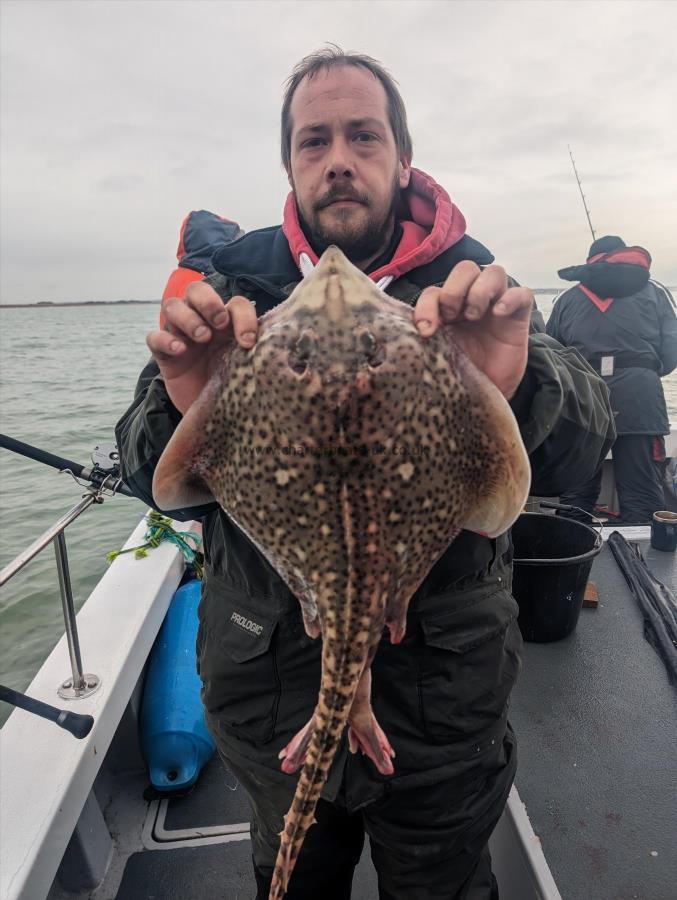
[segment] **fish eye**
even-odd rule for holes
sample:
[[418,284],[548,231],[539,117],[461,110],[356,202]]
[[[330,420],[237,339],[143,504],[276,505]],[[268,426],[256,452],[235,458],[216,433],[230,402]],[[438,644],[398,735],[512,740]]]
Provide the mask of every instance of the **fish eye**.
[[378,342],[373,334],[368,331],[360,333],[360,342],[368,364],[373,368],[380,366],[384,362],[386,354],[384,346]]
[[288,366],[294,373],[300,376],[304,374],[308,367],[311,354],[314,345],[314,341],[307,332],[302,334],[290,351],[288,359]]
[[296,343],[294,351],[301,359],[308,359],[311,353],[314,343],[310,335],[306,332],[304,332]]

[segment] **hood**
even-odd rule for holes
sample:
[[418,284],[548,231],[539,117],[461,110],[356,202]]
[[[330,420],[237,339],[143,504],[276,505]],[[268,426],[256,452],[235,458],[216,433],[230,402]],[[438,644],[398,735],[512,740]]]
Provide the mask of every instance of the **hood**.
[[586,264],[567,267],[558,271],[559,278],[568,281],[577,281],[592,292],[599,298],[619,298],[629,296],[639,292],[648,282],[650,275],[651,256],[647,250],[638,246],[624,247],[607,252],[596,253],[588,258]]
[[[401,198],[396,217],[404,232],[390,262],[369,274],[370,278],[384,287],[393,280],[436,259],[441,253],[461,240],[465,235],[466,223],[462,213],[451,200],[446,191],[429,176],[420,170],[412,167],[409,186],[401,192]],[[308,242],[300,224],[295,195],[291,191],[285,203],[283,229],[296,265],[304,274],[317,264],[318,257]]]
[[177,258],[180,267],[192,269],[206,275],[213,273],[214,269],[211,260],[214,253],[224,246],[236,240],[244,234],[238,223],[222,217],[206,210],[190,211],[182,223],[177,251]]
[[[494,257],[488,249],[465,233],[465,219],[444,190],[432,178],[413,168],[411,183],[402,195],[398,221],[402,229],[402,235],[391,261],[368,275],[382,290],[402,275],[421,288],[444,281],[458,261],[468,259],[482,266],[494,262]],[[285,204],[283,225],[250,231],[240,239],[219,249],[211,260],[214,270],[229,278],[231,291],[251,297],[261,291],[274,301],[283,300],[299,279],[313,269],[317,258],[301,229],[294,195],[290,194]]]

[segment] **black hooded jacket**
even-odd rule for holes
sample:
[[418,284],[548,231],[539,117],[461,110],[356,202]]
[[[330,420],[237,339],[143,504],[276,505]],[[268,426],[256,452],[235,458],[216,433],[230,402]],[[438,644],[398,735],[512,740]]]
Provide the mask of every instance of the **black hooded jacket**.
[[670,428],[661,378],[674,370],[677,365],[677,320],[674,301],[668,290],[657,282],[649,280],[640,290],[630,295],[611,299],[610,288],[603,280],[599,286],[601,297],[610,297],[603,301],[582,284],[565,291],[557,300],[546,326],[547,333],[564,345],[575,348],[601,374],[609,388],[617,435],[643,434],[664,435],[669,433]]
[[[410,602],[406,641],[396,648],[384,641],[374,661],[372,697],[376,716],[395,743],[399,759],[396,781],[428,777],[421,774],[485,751],[505,734],[508,697],[519,668],[520,637],[516,622],[517,607],[510,593],[511,546],[508,534],[493,540],[464,530],[441,557]],[[224,740],[250,760],[254,754],[270,768],[277,768],[276,753],[309,718],[318,695],[321,647],[305,635],[297,601],[263,556],[216,504],[206,507],[168,511],[180,520],[203,516],[206,568],[197,651],[208,721]],[[533,466],[533,493],[553,495],[593,475],[609,449],[614,437],[606,387],[574,350],[564,348],[545,334],[531,334],[527,372],[511,403]],[[217,274],[208,279],[225,300],[237,292],[252,299],[260,316],[287,296],[301,279],[281,226],[248,233],[216,254],[213,261]],[[138,497],[153,505],[151,486],[154,468],[180,417],[169,398],[155,362],[150,362],[141,374],[132,405],[117,425],[116,433],[125,481]],[[398,277],[387,286],[387,293],[413,305],[425,286],[442,284],[457,261],[467,258],[485,266],[493,257],[481,244],[465,236],[429,263]],[[358,759],[352,764],[359,769],[356,805],[382,793],[384,780]],[[237,625],[246,620],[257,626],[247,631]],[[331,779],[324,796],[332,795]]]

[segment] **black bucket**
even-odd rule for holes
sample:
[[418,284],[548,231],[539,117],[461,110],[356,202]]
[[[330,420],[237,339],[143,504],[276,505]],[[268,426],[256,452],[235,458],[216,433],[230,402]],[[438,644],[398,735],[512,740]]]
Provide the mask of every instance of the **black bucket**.
[[567,518],[535,513],[525,513],[518,518],[511,531],[514,548],[513,593],[519,605],[519,625],[525,641],[546,642],[562,639],[575,629],[582,606],[584,593],[594,558],[602,548],[602,536],[589,526]]

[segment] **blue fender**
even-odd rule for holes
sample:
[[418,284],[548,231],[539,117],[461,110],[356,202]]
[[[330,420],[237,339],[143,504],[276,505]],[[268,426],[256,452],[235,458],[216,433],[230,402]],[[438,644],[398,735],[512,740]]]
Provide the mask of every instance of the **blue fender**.
[[196,670],[196,640],[198,625],[197,608],[200,600],[201,584],[199,580],[190,580],[176,591],[151,652],[141,708],[140,727],[141,748],[148,767],[152,786],[161,791],[174,791],[188,788],[195,783],[201,770],[214,753],[215,744],[207,729],[200,695],[201,682]]

